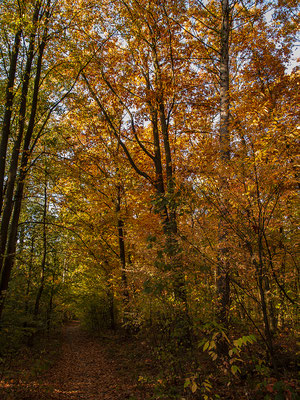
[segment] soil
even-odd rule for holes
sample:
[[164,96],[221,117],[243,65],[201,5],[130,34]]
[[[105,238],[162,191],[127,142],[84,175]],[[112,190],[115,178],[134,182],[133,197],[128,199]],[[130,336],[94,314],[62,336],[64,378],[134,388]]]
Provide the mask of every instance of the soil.
[[[24,379],[24,375],[16,379],[3,379],[0,383],[0,400],[77,400],[81,399],[90,400],[130,400],[149,399],[151,388],[141,387],[138,380],[141,366],[141,359],[137,353],[137,349],[133,347],[131,352],[129,346],[135,346],[127,342],[125,338],[118,336],[112,336],[93,337],[79,327],[79,323],[73,322],[63,328],[61,348],[58,357],[50,369],[35,377],[31,375]],[[147,363],[144,359],[142,368],[147,368]]]

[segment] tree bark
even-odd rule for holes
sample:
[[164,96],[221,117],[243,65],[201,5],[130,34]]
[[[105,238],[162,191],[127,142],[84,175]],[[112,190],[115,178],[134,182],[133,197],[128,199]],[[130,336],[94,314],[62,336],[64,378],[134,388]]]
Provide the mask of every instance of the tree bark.
[[263,251],[262,234],[259,230],[258,235],[258,247],[259,263],[254,258],[254,264],[256,268],[260,298],[261,304],[261,308],[263,316],[264,328],[267,347],[270,355],[271,361],[275,370],[277,365],[274,352],[273,344],[273,340],[271,331],[270,326],[268,311],[266,299],[264,285],[264,279],[265,271],[263,259]]
[[[230,104],[229,93],[229,49],[230,27],[230,9],[228,0],[221,0],[222,12],[222,19],[220,35],[220,129],[219,133],[220,155],[221,161],[226,172],[227,166],[230,160],[230,145],[229,122],[229,108]],[[217,270],[217,284],[218,306],[217,314],[220,323],[227,326],[230,300],[230,281],[228,255],[229,251],[227,242],[228,238],[228,233],[225,224],[225,218],[228,211],[228,204],[222,195],[220,201],[221,205],[221,213],[219,225],[219,252]],[[226,174],[220,176],[220,194],[223,194],[228,185]]]
[[1,134],[0,153],[0,216],[2,211],[4,191],[4,185],[5,169],[7,153],[7,149],[11,126],[11,122],[13,103],[14,94],[13,92],[16,74],[18,56],[22,31],[20,28],[15,35],[14,45],[10,62],[10,66],[8,80],[6,90],[5,103],[5,107],[2,130]]
[[123,285],[123,298],[124,306],[126,307],[128,303],[129,299],[129,295],[127,278],[126,271],[126,257],[124,233],[124,222],[122,218],[120,217],[121,205],[121,189],[122,189],[120,184],[118,184],[117,187],[117,192],[118,190],[117,197],[116,207],[117,221],[118,236],[119,246],[119,250],[121,266],[121,277]]
[[40,284],[35,301],[34,312],[33,314],[35,319],[38,316],[40,304],[40,301],[44,290],[45,278],[46,261],[47,257],[47,235],[46,226],[47,208],[48,204],[47,199],[47,182],[45,178],[44,195],[43,216],[43,252],[41,266],[41,279]]
[[[28,275],[26,287],[25,298],[25,315],[27,316],[29,308],[29,297],[31,282],[31,276],[33,267],[34,251],[34,235],[32,235],[31,240],[30,257],[28,267]],[[27,326],[27,322],[26,323],[25,321],[24,326]]]
[[46,318],[47,322],[46,321],[48,335],[50,332],[50,331],[52,323],[52,319],[53,303],[54,293],[55,277],[55,273],[53,273],[52,282],[50,293],[49,301],[48,305]]

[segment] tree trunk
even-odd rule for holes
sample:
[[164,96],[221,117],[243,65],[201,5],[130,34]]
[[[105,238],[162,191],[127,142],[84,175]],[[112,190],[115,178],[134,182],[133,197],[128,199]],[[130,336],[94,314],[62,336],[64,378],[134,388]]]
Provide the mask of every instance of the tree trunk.
[[[41,265],[41,279],[39,289],[37,293],[34,309],[34,318],[37,318],[39,311],[41,297],[43,293],[44,289],[45,277],[45,273],[47,254],[47,236],[46,227],[47,205],[47,182],[45,179],[44,196],[43,218],[43,253]],[[46,171],[45,174],[46,176]]]
[[[230,10],[228,0],[222,0],[222,22],[220,36],[220,132],[219,136],[220,150],[220,157],[225,169],[230,159],[230,146],[229,123],[229,106],[230,102],[229,97],[229,48],[230,26]],[[228,212],[228,204],[225,199],[220,199],[222,213],[219,224],[219,252],[217,270],[217,284],[218,306],[217,314],[220,323],[226,326],[228,325],[228,318],[230,299],[230,287],[229,266],[228,257],[229,251],[227,242],[228,238],[228,233],[226,227],[225,218]],[[228,184],[226,175],[220,175],[220,194],[227,190]]]
[[[34,235],[32,235],[31,240],[31,247],[29,263],[28,268],[28,275],[26,288],[25,297],[25,315],[27,316],[29,308],[29,297],[31,282],[31,276],[33,267],[34,249]],[[24,326],[27,326],[27,322],[26,323],[25,321]]]
[[261,304],[261,308],[263,316],[264,327],[266,343],[274,369],[276,370],[276,365],[277,365],[274,352],[273,343],[272,333],[271,332],[269,318],[264,285],[264,279],[265,271],[263,259],[263,252],[262,235],[260,231],[258,234],[258,245],[259,263],[254,259],[254,264],[256,268],[260,298]]
[[170,261],[173,274],[173,285],[175,297],[184,307],[184,312],[187,313],[187,298],[182,259],[177,238],[178,230],[176,212],[176,206],[174,198],[175,186],[175,181],[173,171],[173,164],[170,144],[168,122],[165,109],[164,100],[164,91],[161,79],[161,71],[159,62],[157,56],[156,46],[154,43],[153,48],[153,54],[158,94],[156,100],[160,124],[165,156],[166,192],[159,194],[167,196],[168,200],[164,213],[163,218],[165,237],[165,251]]
[[10,66],[6,91],[3,123],[1,135],[0,152],[0,216],[2,211],[4,191],[4,184],[5,170],[7,151],[8,141],[10,134],[13,103],[14,94],[13,92],[16,74],[18,56],[21,36],[22,31],[21,29],[16,32],[15,39],[12,54],[10,62]]
[[110,323],[110,327],[112,330],[116,330],[115,314],[114,299],[114,295],[113,288],[112,288],[110,289],[109,290],[108,296],[109,298],[109,305]]
[[[18,168],[19,156],[24,131],[27,105],[27,98],[30,80],[30,75],[34,56],[34,52],[36,33],[39,10],[39,6],[37,3],[32,22],[34,30],[30,37],[27,59],[23,78],[21,96],[19,114],[18,116],[19,120],[18,134],[13,146],[6,186],[6,190],[4,199],[4,208],[1,222],[0,239],[0,254],[4,256],[7,243],[8,232],[13,206],[13,195],[15,187]],[[0,265],[2,268],[3,262],[3,257],[0,256]]]
[[117,197],[116,207],[117,221],[118,234],[119,246],[119,250],[121,266],[121,276],[123,287],[123,297],[124,307],[128,306],[129,296],[128,285],[126,271],[126,254],[125,250],[124,229],[124,222],[122,218],[120,217],[121,205],[121,184],[117,185],[117,192],[118,190]]
[[47,327],[47,331],[49,335],[51,327],[52,321],[52,317],[53,303],[54,291],[55,277],[55,273],[53,273],[51,289],[50,294],[49,302],[47,310],[47,323],[46,321]]

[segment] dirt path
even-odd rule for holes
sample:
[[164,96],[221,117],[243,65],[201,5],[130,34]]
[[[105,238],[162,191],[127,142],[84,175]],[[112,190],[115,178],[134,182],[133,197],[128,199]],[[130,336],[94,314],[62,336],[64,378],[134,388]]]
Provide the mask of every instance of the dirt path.
[[[4,399],[41,400],[77,400],[81,399],[90,400],[123,400],[127,399],[134,400],[145,399],[149,398],[146,393],[141,393],[138,387],[136,378],[128,365],[128,360],[126,360],[118,354],[111,354],[115,351],[112,343],[101,344],[101,339],[96,339],[89,336],[81,330],[78,324],[74,323],[64,327],[63,334],[63,341],[60,355],[56,363],[44,374],[36,380],[28,382],[24,382],[20,381],[11,383],[7,382],[6,387],[2,388],[6,394]],[[120,353],[120,345],[116,347],[116,351]],[[0,398],[2,399],[0,389]]]

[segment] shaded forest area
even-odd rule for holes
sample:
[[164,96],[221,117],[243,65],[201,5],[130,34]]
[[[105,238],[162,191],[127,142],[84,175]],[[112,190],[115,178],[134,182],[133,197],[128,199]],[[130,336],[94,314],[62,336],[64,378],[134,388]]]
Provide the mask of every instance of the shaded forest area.
[[[101,0],[2,0],[0,4],[0,121],[1,125],[0,162],[0,388],[8,399],[36,399],[34,392],[21,393],[15,383],[35,378],[65,376],[56,370],[68,356],[68,344],[75,340],[86,355],[86,375],[90,376],[95,353],[100,368],[118,355],[121,365],[107,377],[116,390],[106,398],[199,399],[297,399],[296,372],[296,330],[298,306],[299,172],[299,69],[295,59],[299,21],[299,9],[297,0]],[[62,325],[73,319],[79,320],[83,330],[67,327],[60,333]],[[70,398],[105,399],[104,394],[77,395]],[[122,395],[128,371],[132,372],[126,397]]]

